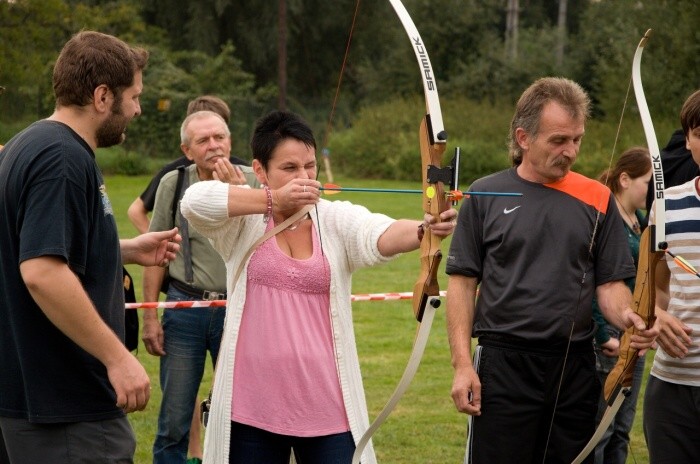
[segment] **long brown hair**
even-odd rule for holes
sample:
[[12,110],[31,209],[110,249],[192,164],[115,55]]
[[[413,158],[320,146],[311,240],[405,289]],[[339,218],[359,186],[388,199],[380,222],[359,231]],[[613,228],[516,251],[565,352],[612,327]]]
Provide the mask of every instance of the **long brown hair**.
[[614,194],[618,194],[622,189],[620,182],[620,177],[622,173],[627,173],[631,179],[635,179],[645,175],[651,170],[651,162],[648,149],[645,147],[638,146],[630,148],[623,152],[618,160],[613,167],[604,171],[598,176],[598,180],[609,188]]

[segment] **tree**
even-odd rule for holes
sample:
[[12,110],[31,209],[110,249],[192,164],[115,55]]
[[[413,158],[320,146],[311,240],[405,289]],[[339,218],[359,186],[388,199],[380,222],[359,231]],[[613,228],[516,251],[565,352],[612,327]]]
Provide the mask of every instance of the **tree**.
[[648,28],[653,29],[653,35],[645,50],[642,70],[645,92],[652,115],[659,118],[669,118],[677,122],[678,113],[685,98],[698,87],[697,69],[700,50],[696,26],[700,20],[700,10],[693,0],[619,0],[615,2],[594,2],[586,11],[581,22],[581,32],[577,38],[576,47],[579,52],[580,68],[576,73],[580,81],[593,92],[600,112],[614,118],[619,115],[629,83],[632,57],[640,39]]
[[90,29],[117,35],[128,42],[157,44],[162,42],[162,35],[139,20],[140,12],[137,1],[133,0],[102,2],[82,2],[59,0],[17,0],[12,2],[0,0],[0,78],[0,84],[7,88],[0,104],[5,110],[2,115],[22,116],[30,112],[38,117],[45,117],[53,110],[51,84],[51,74],[53,63],[64,43],[75,33],[83,29]]
[[505,41],[506,59],[511,62],[513,62],[517,59],[518,41],[518,26],[520,10],[519,5],[519,0],[507,0],[506,15]]

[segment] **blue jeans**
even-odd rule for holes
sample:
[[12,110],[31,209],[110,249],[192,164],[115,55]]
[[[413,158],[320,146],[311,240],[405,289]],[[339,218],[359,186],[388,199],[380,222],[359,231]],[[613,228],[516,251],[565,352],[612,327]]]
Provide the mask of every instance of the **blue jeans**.
[[[594,464],[625,464],[627,458],[629,442],[629,436],[636,412],[636,405],[643,378],[645,366],[645,357],[638,359],[633,374],[633,381],[629,396],[625,398],[618,412],[595,449]],[[596,367],[601,383],[605,383],[606,377],[617,361],[617,357],[606,357],[596,344],[595,348],[596,356]],[[599,423],[607,406],[601,392],[601,399],[599,405],[596,423]]]
[[[186,463],[190,428],[194,406],[204,370],[207,352],[211,354],[212,362],[216,363],[223,331],[225,307],[210,307],[208,308],[174,309],[165,309],[162,320],[164,335],[164,349],[166,353],[160,360],[160,383],[163,394],[158,421],[158,429],[153,448],[153,464],[182,464]],[[186,301],[193,300],[190,296],[177,290],[171,285],[167,294],[167,301]]]
[[231,431],[229,464],[288,464],[292,449],[293,449],[296,461],[301,464],[350,464],[355,448],[355,444],[350,432],[314,437],[297,437],[277,434],[236,422],[231,422]]

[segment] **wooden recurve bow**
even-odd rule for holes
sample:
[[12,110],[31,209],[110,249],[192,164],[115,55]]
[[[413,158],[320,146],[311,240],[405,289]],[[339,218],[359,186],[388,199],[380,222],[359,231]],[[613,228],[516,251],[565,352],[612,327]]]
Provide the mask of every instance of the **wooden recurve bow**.
[[[632,304],[632,309],[644,319],[647,328],[652,327],[655,321],[655,272],[657,264],[664,256],[666,246],[665,237],[665,208],[663,172],[658,144],[641,81],[641,58],[646,44],[651,35],[651,29],[649,29],[639,43],[634,56],[632,70],[632,81],[651,159],[655,197],[654,208],[655,224],[647,227],[640,238],[640,252]],[[639,359],[638,350],[630,347],[631,337],[639,331],[631,326],[624,333],[620,341],[618,361],[607,377],[604,389],[604,395],[607,405],[605,412],[592,438],[571,464],[580,464],[596,446],[613,420],[624,400],[628,396],[632,386],[634,369]]]
[[[423,177],[423,210],[439,220],[439,215],[450,207],[445,192],[444,184],[450,184],[450,190],[458,189],[457,180],[458,154],[449,166],[441,168],[441,160],[446,147],[447,135],[444,129],[442,116],[435,78],[426,48],[418,31],[410,16],[400,0],[389,0],[404,27],[413,47],[421,73],[426,103],[426,114],[421,122],[419,131],[421,158],[421,166]],[[412,352],[401,379],[384,408],[357,443],[352,463],[358,464],[364,451],[372,436],[390,414],[408,387],[416,372],[426,345],[436,310],[440,305],[440,295],[437,274],[442,255],[440,248],[442,238],[431,233],[429,229],[425,229],[420,248],[421,272],[414,287],[413,298],[414,313],[420,324],[414,343]]]

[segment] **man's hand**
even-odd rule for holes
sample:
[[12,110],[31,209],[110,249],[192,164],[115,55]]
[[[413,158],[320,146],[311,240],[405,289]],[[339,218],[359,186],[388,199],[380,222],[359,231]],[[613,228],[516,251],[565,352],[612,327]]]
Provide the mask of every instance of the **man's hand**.
[[144,314],[143,321],[142,337],[145,347],[149,354],[156,356],[163,356],[167,353],[164,350],[164,333],[162,325],[158,319],[157,312],[155,309],[151,310],[144,310],[151,312],[152,310],[153,314]]
[[455,370],[451,395],[454,403],[458,411],[471,415],[477,416],[481,414],[481,384],[478,375],[471,365],[469,366]]
[[179,243],[183,240],[178,233],[177,227],[167,231],[151,232],[139,235],[132,239],[126,239],[120,240],[123,264],[139,264],[145,266],[167,266],[170,261],[174,260],[180,247]]
[[110,382],[116,393],[117,398],[116,405],[126,413],[143,410],[146,406],[150,398],[150,381],[144,368],[132,354],[125,351],[126,355],[122,356],[112,364],[107,365],[107,371]]
[[634,326],[638,331],[630,338],[630,346],[635,349],[639,350],[639,356],[643,356],[649,348],[655,348],[655,341],[659,334],[658,323],[652,327],[647,329],[644,320],[636,313],[630,309],[625,311],[623,319],[628,327]]
[[604,355],[608,357],[615,357],[619,356],[620,340],[617,338],[612,337],[607,341],[600,345],[602,350],[601,350]]
[[239,167],[232,164],[228,158],[223,157],[216,160],[215,165],[215,169],[212,174],[214,179],[226,183],[233,185],[246,185],[247,181],[244,175]]
[[690,336],[692,332],[691,328],[684,324],[678,319],[667,312],[657,307],[656,310],[657,320],[655,326],[659,329],[659,334],[657,340],[658,343],[669,356],[676,358],[683,358],[689,352],[688,347],[692,345],[692,340]]

